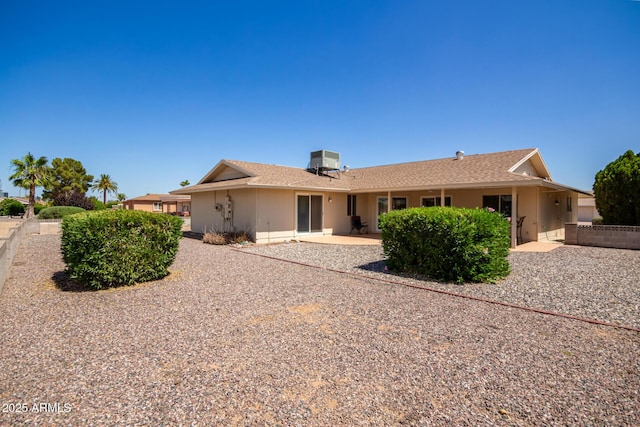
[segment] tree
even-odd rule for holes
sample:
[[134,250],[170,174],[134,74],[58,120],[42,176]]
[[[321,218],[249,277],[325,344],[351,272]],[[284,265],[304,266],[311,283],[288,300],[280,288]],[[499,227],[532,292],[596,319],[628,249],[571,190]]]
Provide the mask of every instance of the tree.
[[90,187],[94,190],[101,191],[103,192],[103,202],[106,206],[107,192],[117,194],[117,183],[111,179],[111,177],[107,174],[101,174],[100,179]]
[[121,202],[127,199],[126,194],[122,193],[118,193],[116,197],[118,202]]
[[616,160],[610,163],[602,170],[596,174],[593,188],[597,208],[605,224],[618,225],[640,225],[640,153],[636,154],[632,151],[628,150]]
[[189,180],[185,180],[180,183],[181,188],[182,187],[184,187],[190,185],[190,181]]
[[[59,204],[60,200],[75,198],[79,200],[83,197],[90,187],[94,177],[88,174],[80,161],[70,158],[55,158],[52,162],[52,175],[50,181],[43,192],[43,199],[48,200],[53,200],[57,206],[69,206],[66,204]],[[84,208],[86,206],[79,206]]]
[[15,159],[11,160],[12,167],[14,172],[10,177],[14,186],[24,188],[29,190],[29,201],[25,217],[28,218],[34,216],[35,194],[37,187],[43,187],[48,184],[51,171],[48,165],[48,161],[46,157],[42,156],[36,159],[30,152],[21,159]]
[[95,209],[95,205],[90,198],[86,197],[86,193],[82,193],[78,191],[72,190],[57,193],[53,200],[54,206],[65,206],[78,207],[82,208],[86,210],[91,210]]

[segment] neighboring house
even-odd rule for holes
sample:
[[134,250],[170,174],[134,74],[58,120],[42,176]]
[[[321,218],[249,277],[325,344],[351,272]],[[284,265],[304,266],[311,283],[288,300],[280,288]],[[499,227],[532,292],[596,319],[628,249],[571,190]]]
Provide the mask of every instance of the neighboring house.
[[[2,195],[4,197],[0,197],[0,201],[4,200],[5,199],[12,199],[17,201],[21,203],[26,207],[28,206],[29,202],[29,198],[27,197],[10,197]],[[35,201],[37,203],[42,203],[41,199],[37,197]],[[6,194],[8,193],[3,193]]]
[[[338,153],[323,152],[312,152],[311,164],[315,170],[230,160],[222,160],[195,185],[171,191],[172,195],[191,195],[191,229],[195,232],[243,230],[249,232],[258,243],[278,242],[314,234],[348,234],[351,229],[351,215],[357,215],[369,223],[370,232],[378,232],[377,219],[379,215],[393,209],[422,206],[491,207],[509,217],[525,217],[521,230],[523,241],[563,239],[565,222],[576,222],[578,217],[577,200],[582,191],[553,182],[538,149],[524,149],[488,154],[465,155],[461,152],[450,158],[354,169],[340,169]],[[517,223],[512,222],[512,247],[516,245]],[[318,163],[318,153],[323,158]]]
[[600,216],[595,203],[595,198],[591,195],[581,194],[578,200],[578,222],[591,224],[594,218],[599,218]]
[[174,213],[180,215],[189,216],[191,209],[191,197],[187,195],[157,194],[146,194],[148,195],[141,196],[123,201],[122,204],[124,209],[137,210],[162,213]]

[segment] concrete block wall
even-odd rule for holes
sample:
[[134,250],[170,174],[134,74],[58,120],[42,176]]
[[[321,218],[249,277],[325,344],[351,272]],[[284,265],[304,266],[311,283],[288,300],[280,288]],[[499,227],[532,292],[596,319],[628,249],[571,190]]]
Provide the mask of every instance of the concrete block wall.
[[588,225],[579,225],[572,223],[565,225],[565,243],[575,245],[604,247],[624,249],[640,249],[640,226]]
[[7,245],[4,239],[0,241],[0,294],[4,284],[8,276],[8,271],[9,265],[7,261]]
[[21,239],[24,234],[24,223],[20,223],[17,227],[9,229],[5,236],[0,237],[0,293],[2,290],[5,282],[8,277],[11,264],[16,253]]
[[39,222],[35,217],[20,223],[15,227],[11,228],[5,236],[0,237],[0,294],[8,277],[10,268],[17,251],[20,243],[25,234],[55,234],[60,233],[60,222]]

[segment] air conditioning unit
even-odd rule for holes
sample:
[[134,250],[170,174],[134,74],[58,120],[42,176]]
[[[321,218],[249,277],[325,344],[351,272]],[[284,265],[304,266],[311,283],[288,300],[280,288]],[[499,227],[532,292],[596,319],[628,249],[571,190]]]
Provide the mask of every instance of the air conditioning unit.
[[324,150],[319,151],[311,152],[310,165],[310,170],[318,170],[322,171],[331,170],[336,170],[340,169],[340,153]]

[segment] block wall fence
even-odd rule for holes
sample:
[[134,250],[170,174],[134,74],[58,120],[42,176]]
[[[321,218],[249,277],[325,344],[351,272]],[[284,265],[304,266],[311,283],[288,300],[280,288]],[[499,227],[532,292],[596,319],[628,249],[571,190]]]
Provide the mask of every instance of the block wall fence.
[[593,225],[579,225],[575,223],[567,223],[565,226],[565,244],[571,245],[592,246],[625,249],[631,249],[640,250],[640,226]]
[[60,222],[42,223],[35,218],[19,222],[15,227],[10,228],[6,235],[0,237],[0,294],[9,275],[10,268],[21,241],[26,234],[55,234],[60,232]]

